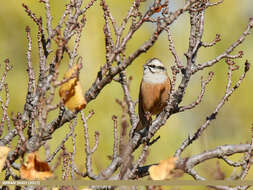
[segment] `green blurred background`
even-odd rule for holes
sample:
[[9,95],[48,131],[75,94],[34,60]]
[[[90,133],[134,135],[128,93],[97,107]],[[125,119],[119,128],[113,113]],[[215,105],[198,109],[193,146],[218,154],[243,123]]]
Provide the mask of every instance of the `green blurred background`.
[[[28,24],[31,28],[33,41],[33,54],[32,59],[34,68],[38,69],[39,64],[36,40],[37,28],[22,8],[21,3],[23,2],[29,6],[36,15],[44,17],[45,13],[44,6],[37,1],[26,0],[20,1],[1,1],[0,12],[0,59],[2,65],[4,59],[8,57],[14,68],[8,75],[7,80],[9,84],[10,96],[10,102],[9,113],[22,112],[27,88],[26,56],[27,44],[25,28]],[[193,110],[173,115],[155,136],[161,135],[161,139],[150,148],[147,164],[154,163],[171,156],[189,134],[193,134],[205,120],[206,116],[212,112],[224,94],[226,85],[227,65],[222,61],[215,66],[193,76],[187,89],[182,105],[190,104],[200,94],[200,76],[207,77],[208,71],[214,71],[214,77],[208,86],[205,95],[201,104]],[[219,145],[244,143],[250,141],[253,110],[253,99],[251,98],[253,77],[251,70],[239,89],[235,92],[203,135],[184,152],[183,156],[190,156],[215,147]],[[239,37],[245,29],[250,17],[253,17],[253,2],[249,0],[240,1],[236,0],[228,0],[216,7],[210,8],[206,11],[204,34],[203,41],[208,42],[213,40],[216,34],[221,34],[222,41],[212,48],[202,48],[199,52],[197,63],[202,63],[213,58],[221,53]],[[95,171],[100,171],[108,165],[111,161],[106,157],[112,154],[113,138],[113,126],[112,115],[121,116],[121,107],[115,102],[115,98],[122,99],[123,95],[120,83],[113,82],[104,88],[95,101],[90,102],[85,111],[86,115],[92,108],[96,113],[88,122],[91,144],[94,145],[94,132],[99,131],[100,135],[99,146],[93,157],[93,167]],[[87,13],[87,23],[84,29],[79,50],[79,54],[84,58],[84,66],[81,72],[80,80],[85,92],[96,78],[97,69],[105,63],[105,53],[103,29],[104,24],[103,13],[98,1]],[[134,76],[131,88],[131,94],[134,100],[138,99],[139,86],[142,75],[142,67],[146,60],[152,57],[158,57],[170,68],[174,61],[168,49],[167,36],[165,32],[150,50],[136,59],[127,70],[127,76]],[[187,51],[189,32],[189,14],[184,14],[171,26],[173,39],[179,56],[182,62],[185,63],[185,58],[183,54]],[[235,61],[241,67],[239,71],[234,72],[233,80],[236,81],[242,72],[245,59],[253,63],[253,37],[251,33],[246,40],[234,53],[244,50],[244,57]],[[128,55],[148,39],[154,29],[153,24],[146,24],[134,36],[127,46]],[[132,1],[126,1],[106,0],[116,21],[120,21],[127,13]],[[83,131],[81,121],[76,128],[77,138],[77,149],[76,162],[79,168],[84,169],[85,160]],[[64,0],[52,0],[51,7],[53,18],[53,26],[55,27],[68,1]],[[55,149],[69,130],[66,123],[65,126],[55,132],[50,142],[51,152]],[[213,173],[216,167],[216,159],[200,165],[198,170],[205,177],[213,178]],[[184,1],[170,1],[171,10],[182,6]],[[228,177],[233,170],[220,161],[222,169]],[[152,1],[147,0],[143,5],[142,10],[146,10]],[[67,58],[61,66],[61,71],[65,71],[67,67]],[[67,149],[72,151],[70,139],[67,143]],[[235,155],[234,160],[240,159],[242,155]],[[185,174],[185,179],[193,179]],[[41,149],[41,158],[45,156]],[[57,173],[62,170],[58,168]],[[55,116],[50,116],[50,120]]]

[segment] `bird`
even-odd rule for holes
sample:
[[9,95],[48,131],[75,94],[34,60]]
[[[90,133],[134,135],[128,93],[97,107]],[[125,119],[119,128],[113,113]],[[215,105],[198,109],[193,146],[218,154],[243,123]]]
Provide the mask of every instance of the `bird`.
[[139,121],[135,129],[133,134],[140,131],[145,128],[150,126],[149,125],[152,120],[152,115],[156,115],[160,113],[164,108],[171,92],[171,82],[167,72],[166,68],[162,62],[157,58],[153,58],[148,60],[144,66],[143,75],[142,80],[140,85],[139,98],[138,110],[139,114]]

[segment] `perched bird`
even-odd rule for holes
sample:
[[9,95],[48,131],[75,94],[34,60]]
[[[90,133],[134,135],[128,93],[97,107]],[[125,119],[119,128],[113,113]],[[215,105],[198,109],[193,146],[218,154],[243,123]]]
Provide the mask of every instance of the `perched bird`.
[[138,132],[144,128],[149,126],[150,121],[152,120],[151,116],[154,115],[158,114],[162,111],[166,104],[167,99],[168,101],[169,94],[171,91],[171,82],[169,77],[168,76],[166,68],[160,60],[156,58],[151,58],[153,59],[148,60],[146,64],[144,66],[143,77],[140,85],[139,100],[139,105],[138,109],[139,113],[139,119],[140,119],[138,124],[134,131],[134,132]]

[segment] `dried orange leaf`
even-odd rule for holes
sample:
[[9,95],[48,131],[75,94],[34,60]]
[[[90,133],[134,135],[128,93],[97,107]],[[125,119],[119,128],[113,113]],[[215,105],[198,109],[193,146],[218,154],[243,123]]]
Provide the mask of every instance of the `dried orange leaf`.
[[174,176],[173,171],[175,169],[176,163],[177,158],[175,157],[170,157],[169,159],[160,161],[160,163],[158,165],[152,166],[149,168],[149,172],[151,179],[156,180],[161,180],[170,179]]
[[52,173],[50,168],[47,162],[45,162],[41,161],[37,153],[35,152],[33,153],[29,153],[27,156],[27,160],[25,164],[22,164],[21,168],[20,169],[20,174],[22,179],[32,180],[37,179],[43,180],[48,178],[52,176]]
[[69,109],[74,112],[76,111],[80,111],[81,109],[85,108],[86,104],[87,104],[85,99],[83,95],[83,91],[80,83],[79,80],[78,74],[79,74],[78,68],[78,64],[75,64],[72,68],[67,71],[64,76],[64,80],[66,80],[66,82],[62,84],[59,90],[59,94],[63,101],[65,106]]
[[0,171],[2,171],[2,169],[4,166],[8,153],[10,150],[8,147],[4,146],[0,146]]

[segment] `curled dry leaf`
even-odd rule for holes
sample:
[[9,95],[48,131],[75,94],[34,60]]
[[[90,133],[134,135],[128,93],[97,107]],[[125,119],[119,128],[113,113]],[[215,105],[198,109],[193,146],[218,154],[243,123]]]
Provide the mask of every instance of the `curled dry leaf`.
[[174,177],[177,177],[182,176],[183,173],[181,171],[177,170],[175,170],[176,162],[177,158],[175,157],[171,157],[166,160],[162,160],[158,165],[152,166],[149,168],[149,172],[151,179],[156,180],[161,180],[170,179]]
[[37,153],[35,152],[31,153],[30,152],[27,156],[27,160],[25,164],[22,164],[21,168],[20,169],[20,174],[22,179],[32,180],[37,179],[43,180],[47,178],[52,177],[52,173],[50,168],[47,162],[45,162],[41,161]]
[[2,169],[4,166],[8,153],[10,150],[8,147],[4,146],[0,146],[0,171],[2,171]]
[[65,106],[69,109],[74,112],[76,111],[80,111],[81,109],[85,108],[86,104],[87,104],[83,94],[83,92],[79,79],[78,74],[79,76],[78,65],[79,64],[75,64],[72,68],[67,71],[64,76],[64,80],[67,80],[61,86],[59,90],[59,94],[63,101]]

